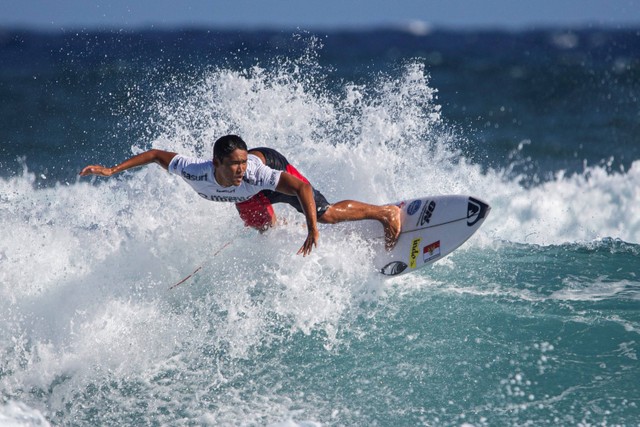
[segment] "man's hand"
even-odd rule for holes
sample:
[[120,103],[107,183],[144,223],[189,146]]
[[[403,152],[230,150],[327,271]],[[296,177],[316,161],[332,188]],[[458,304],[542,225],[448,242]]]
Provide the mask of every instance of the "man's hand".
[[108,168],[98,165],[91,165],[85,167],[79,174],[80,176],[95,175],[109,177],[114,174],[112,168]]
[[318,230],[314,228],[313,230],[310,230],[306,240],[303,245],[297,253],[298,255],[302,253],[303,257],[311,253],[312,247],[317,246],[317,242],[319,239],[319,234]]

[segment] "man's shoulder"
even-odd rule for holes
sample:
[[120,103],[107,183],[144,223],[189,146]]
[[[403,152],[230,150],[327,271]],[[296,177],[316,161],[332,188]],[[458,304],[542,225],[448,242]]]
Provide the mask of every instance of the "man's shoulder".
[[177,154],[172,160],[169,165],[168,170],[173,173],[178,174],[182,174],[183,171],[187,170],[192,172],[203,171],[207,171],[213,169],[213,164],[212,160],[205,159]]
[[264,165],[264,163],[257,155],[249,153],[247,156],[247,164],[255,165],[257,166]]
[[281,171],[275,170],[264,164],[260,158],[249,154],[247,168],[243,181],[248,184],[269,189],[274,189],[278,182]]

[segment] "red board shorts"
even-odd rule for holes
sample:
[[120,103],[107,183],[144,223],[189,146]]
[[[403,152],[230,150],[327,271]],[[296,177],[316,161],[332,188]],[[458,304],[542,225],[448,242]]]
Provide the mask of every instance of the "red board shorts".
[[[279,203],[286,203],[295,208],[298,212],[304,213],[297,196],[280,193],[276,191],[264,190],[244,202],[236,203],[236,207],[245,225],[259,229],[264,229],[272,224],[275,216],[272,204]],[[287,172],[306,183],[310,183],[295,167],[291,165],[283,155],[273,149],[261,147],[249,150],[252,151],[257,151],[264,155],[266,161],[266,165],[273,169]],[[316,206],[317,218],[319,218],[323,215],[330,205],[324,196],[318,191],[313,189]]]

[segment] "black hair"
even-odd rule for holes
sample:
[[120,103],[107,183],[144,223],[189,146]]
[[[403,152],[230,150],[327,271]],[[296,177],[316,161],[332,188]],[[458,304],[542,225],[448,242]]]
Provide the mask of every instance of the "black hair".
[[246,151],[248,151],[246,143],[242,139],[242,138],[236,135],[226,135],[222,137],[215,141],[213,151],[213,155],[214,159],[221,161],[232,153],[234,150],[239,149]]

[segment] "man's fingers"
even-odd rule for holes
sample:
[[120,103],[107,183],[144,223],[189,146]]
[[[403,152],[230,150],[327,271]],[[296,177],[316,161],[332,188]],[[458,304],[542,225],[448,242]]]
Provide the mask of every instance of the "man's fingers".
[[80,173],[81,176],[85,176],[87,175],[94,174],[95,172],[96,166],[92,166],[86,166]]
[[94,175],[98,175],[107,177],[111,175],[110,170],[110,169],[97,165],[89,165],[91,166],[87,166],[80,172],[80,176]]
[[303,245],[299,250],[297,253],[298,255],[302,253],[303,257],[311,253],[313,246],[317,246],[315,240],[311,238],[307,238],[307,239]]

